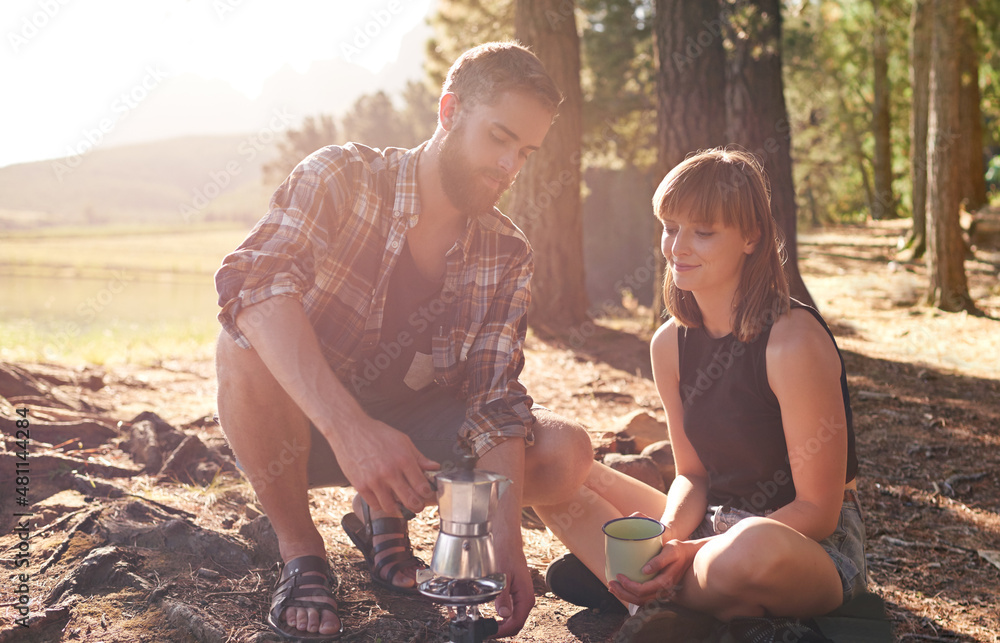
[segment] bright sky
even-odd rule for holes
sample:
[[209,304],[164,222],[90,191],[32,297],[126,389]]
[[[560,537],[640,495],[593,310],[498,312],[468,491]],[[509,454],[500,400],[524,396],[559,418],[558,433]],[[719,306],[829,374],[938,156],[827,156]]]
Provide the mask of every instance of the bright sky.
[[190,72],[206,79],[221,79],[251,100],[256,98],[265,79],[287,64],[304,74],[311,62],[342,58],[375,72],[397,61],[400,38],[423,21],[436,0],[94,0],[3,0],[0,16],[0,85],[4,96],[0,104],[0,165],[67,155],[66,146],[80,140],[82,131],[106,125],[138,106],[147,93],[167,77]]

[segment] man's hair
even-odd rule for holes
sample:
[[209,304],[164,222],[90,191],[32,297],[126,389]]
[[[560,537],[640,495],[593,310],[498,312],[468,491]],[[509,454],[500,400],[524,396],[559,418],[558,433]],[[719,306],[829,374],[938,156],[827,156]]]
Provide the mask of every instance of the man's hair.
[[[742,267],[733,312],[733,333],[740,342],[750,342],[789,308],[789,286],[783,269],[784,257],[784,235],[774,221],[770,205],[770,194],[765,172],[756,157],[745,151],[716,148],[692,155],[672,169],[658,187],[653,198],[654,213],[661,220],[681,215],[691,221],[713,224],[719,220],[724,226],[737,228],[745,240],[758,239],[752,253],[748,255]],[[682,326],[699,327],[703,325],[702,315],[691,292],[676,287],[668,268],[664,282],[664,303],[667,310]]]
[[484,43],[471,49],[461,55],[450,68],[442,88],[443,93],[453,93],[467,105],[483,104],[492,105],[507,91],[519,91],[535,97],[555,114],[563,98],[559,90],[537,57],[527,48],[514,41]]

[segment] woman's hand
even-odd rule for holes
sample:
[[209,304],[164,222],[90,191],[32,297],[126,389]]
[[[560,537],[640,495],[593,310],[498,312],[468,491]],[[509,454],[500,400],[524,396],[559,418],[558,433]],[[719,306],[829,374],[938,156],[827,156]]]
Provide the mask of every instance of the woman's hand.
[[680,584],[694,560],[696,554],[704,544],[704,540],[692,541],[670,540],[663,547],[662,551],[648,562],[641,570],[646,574],[656,574],[654,578],[644,583],[636,582],[621,574],[608,585],[613,595],[625,602],[641,605],[653,600],[672,600],[680,589]]

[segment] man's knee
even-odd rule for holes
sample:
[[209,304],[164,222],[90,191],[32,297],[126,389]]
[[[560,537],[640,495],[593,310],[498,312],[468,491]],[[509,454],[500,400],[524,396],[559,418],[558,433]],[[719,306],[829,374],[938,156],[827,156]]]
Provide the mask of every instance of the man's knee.
[[216,368],[220,381],[224,380],[228,382],[234,381],[240,376],[264,367],[263,363],[253,349],[244,349],[237,345],[235,341],[227,332],[223,331],[219,335],[216,348]]
[[581,485],[590,470],[594,454],[589,434],[581,425],[548,411],[537,411],[534,429],[535,442],[533,447],[527,452],[532,464],[558,474],[562,479],[572,481],[574,487]]
[[240,348],[228,333],[222,331],[217,342],[216,355],[216,369],[220,395],[227,394],[237,395],[244,403],[252,403],[256,400],[263,402],[271,401],[276,394],[281,396],[284,392],[255,350]]
[[233,428],[241,426],[250,427],[257,425],[269,427],[279,420],[283,435],[301,435],[302,430],[308,430],[309,423],[304,414],[274,377],[255,351],[239,347],[227,333],[223,332],[217,342],[216,362],[218,386],[218,409],[223,430],[228,436]]

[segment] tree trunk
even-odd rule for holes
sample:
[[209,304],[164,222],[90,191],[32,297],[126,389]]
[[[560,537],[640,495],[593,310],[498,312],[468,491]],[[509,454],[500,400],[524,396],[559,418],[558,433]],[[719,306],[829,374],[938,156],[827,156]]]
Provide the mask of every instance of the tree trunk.
[[655,50],[657,58],[658,138],[658,160],[660,173],[664,175],[692,152],[723,145],[725,130],[725,54],[723,46],[723,24],[720,18],[720,4],[716,1],[656,0],[653,23]]
[[556,332],[586,321],[588,304],[584,284],[582,221],[580,200],[581,126],[580,45],[575,19],[574,0],[516,0],[515,37],[535,52],[565,97],[558,118],[550,130],[543,146],[529,158],[513,188],[509,209],[512,218],[525,232],[534,249],[535,264],[529,320],[535,328]]
[[881,10],[881,0],[872,0],[873,12],[873,75],[874,95],[872,124],[874,141],[874,180],[875,188],[874,199],[871,204],[871,216],[877,220],[896,218],[896,206],[892,188],[891,134],[890,101],[891,87],[888,75],[888,48],[885,19]]
[[738,144],[757,155],[763,162],[771,187],[771,206],[776,221],[785,234],[787,261],[785,266],[792,296],[809,305],[815,305],[801,277],[797,263],[797,215],[792,171],[790,126],[783,91],[781,40],[781,0],[735,0],[736,7],[750,9],[739,14],[752,16],[747,24],[729,24],[729,34],[733,47],[727,67],[726,95],[728,142]]
[[962,180],[960,198],[968,212],[975,212],[988,203],[986,190],[985,171],[983,156],[983,125],[979,79],[980,60],[978,23],[970,11],[965,11],[959,18],[959,35],[960,53],[959,71],[961,79],[959,116],[961,131],[961,144],[964,168],[960,171]]
[[914,0],[910,26],[910,79],[912,90],[912,106],[910,123],[911,143],[910,156],[912,192],[912,230],[906,245],[909,249],[909,259],[917,259],[923,256],[926,250],[927,219],[926,214],[928,180],[927,175],[928,126],[930,62],[932,34],[932,22],[933,0]]
[[959,221],[960,175],[964,168],[959,137],[959,98],[960,82],[959,67],[960,49],[958,27],[963,0],[934,0],[933,33],[930,83],[928,204],[927,225],[928,250],[927,261],[930,284],[928,303],[945,311],[975,310],[969,295],[964,265],[965,249]]
[[[724,35],[718,0],[691,2],[687,0],[656,0],[653,21],[654,41],[657,60],[657,98],[658,180],[664,176],[690,153],[722,145],[725,141],[725,54],[723,46]],[[652,308],[655,320],[660,320],[663,308],[662,293],[664,259],[657,250],[657,278],[654,283]],[[659,239],[660,226],[653,220],[654,238]]]

